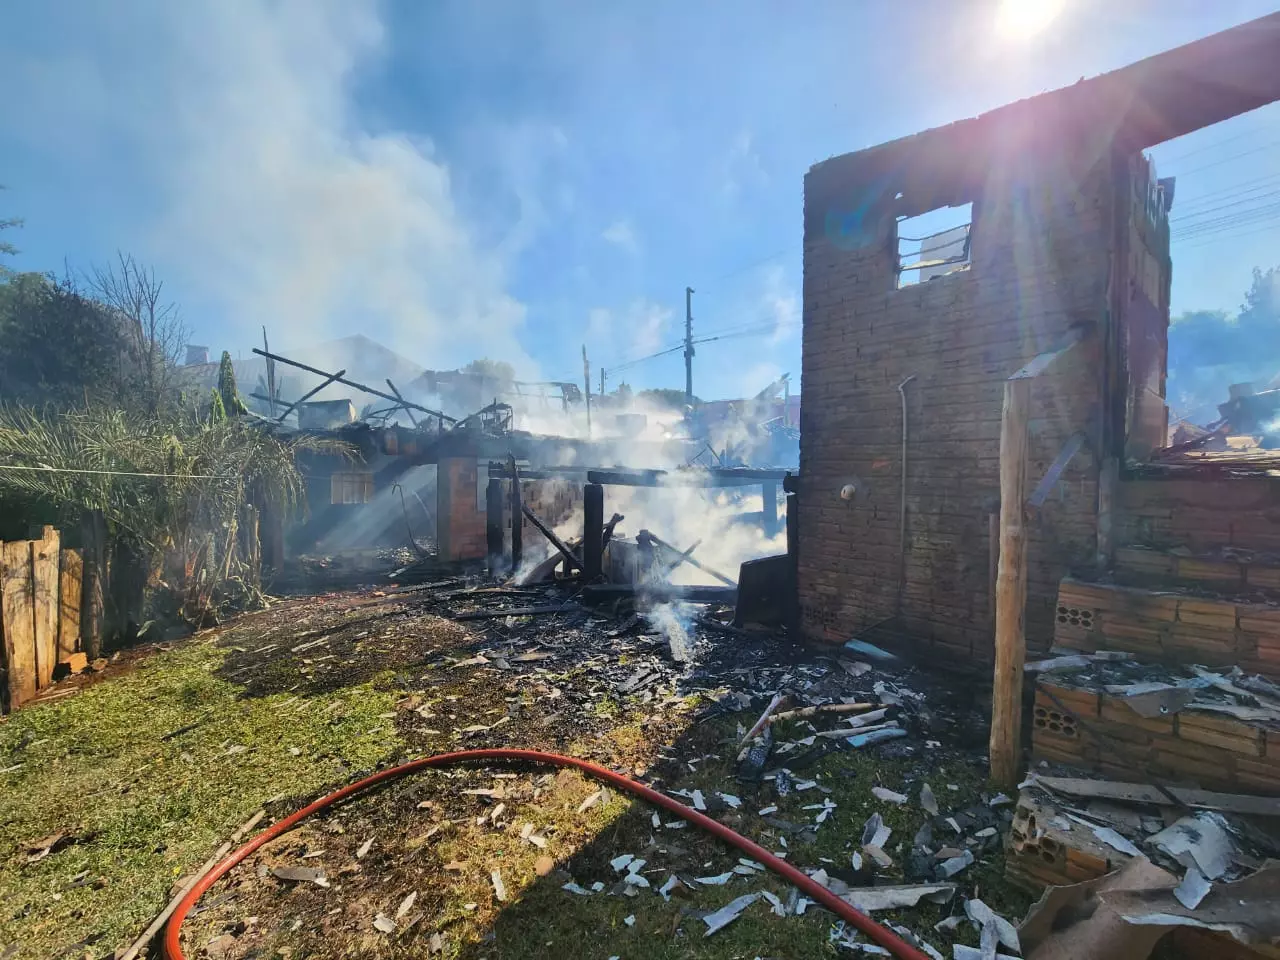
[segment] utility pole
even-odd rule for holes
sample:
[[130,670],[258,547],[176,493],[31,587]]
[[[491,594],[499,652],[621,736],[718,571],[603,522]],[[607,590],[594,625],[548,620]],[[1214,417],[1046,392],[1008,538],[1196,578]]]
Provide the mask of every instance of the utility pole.
[[586,345],[582,345],[582,352],[584,368],[584,379],[586,411],[587,438],[590,439],[591,435],[591,391],[590,370]]
[[693,397],[692,361],[694,354],[692,331],[691,297],[694,292],[693,288],[686,286],[686,325],[684,354],[686,374],[686,405],[693,406]]
[[603,397],[606,392],[606,370],[602,366],[599,371],[599,378],[600,382],[598,394],[599,397]]

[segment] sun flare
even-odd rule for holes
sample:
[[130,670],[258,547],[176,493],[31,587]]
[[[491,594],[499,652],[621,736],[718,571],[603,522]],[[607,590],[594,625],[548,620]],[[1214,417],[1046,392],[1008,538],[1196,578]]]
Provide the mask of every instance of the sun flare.
[[1045,31],[1062,10],[1063,0],[999,0],[997,9],[995,26],[997,34],[1005,39],[1013,41],[1027,40]]

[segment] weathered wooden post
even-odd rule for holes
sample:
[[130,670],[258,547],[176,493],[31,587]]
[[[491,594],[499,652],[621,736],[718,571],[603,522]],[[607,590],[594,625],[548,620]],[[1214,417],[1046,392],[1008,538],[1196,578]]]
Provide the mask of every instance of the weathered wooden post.
[[583,496],[584,534],[582,553],[583,559],[583,582],[590,583],[600,579],[603,573],[604,519],[604,490],[602,484],[588,483],[584,485]]
[[82,524],[83,564],[80,628],[83,649],[89,662],[99,658],[104,628],[105,604],[104,594],[106,537],[105,520],[99,511],[89,511],[84,516]]
[[1015,787],[1018,778],[1021,753],[1021,721],[1024,667],[1026,650],[1025,621],[1027,582],[1027,546],[1026,513],[1028,458],[1028,426],[1030,403],[1030,378],[1016,375],[1005,383],[1001,426],[1000,455],[1000,548],[996,586],[995,653],[993,700],[989,748],[992,779],[1005,788]]
[[37,669],[37,685],[42,689],[51,685],[57,660],[58,636],[58,601],[60,586],[59,566],[60,554],[60,534],[54,526],[44,525],[34,537],[31,544],[34,615],[34,633]]
[[505,538],[502,525],[503,513],[503,495],[501,478],[490,477],[486,487],[486,549],[488,570],[491,576],[496,576],[503,555]]

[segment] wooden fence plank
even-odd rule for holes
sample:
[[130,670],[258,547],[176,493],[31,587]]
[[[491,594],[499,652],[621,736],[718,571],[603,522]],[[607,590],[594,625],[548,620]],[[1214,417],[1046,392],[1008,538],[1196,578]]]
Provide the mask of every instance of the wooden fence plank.
[[81,648],[80,627],[82,592],[83,560],[79,550],[63,549],[61,553],[57,663],[66,663]]
[[32,552],[30,541],[17,541],[0,544],[0,605],[8,680],[10,710],[14,709],[35,696],[37,688],[31,560]]
[[51,685],[57,658],[59,610],[59,581],[60,535],[56,528],[44,525],[39,539],[32,541],[32,573],[34,604],[34,636],[38,687],[42,689]]

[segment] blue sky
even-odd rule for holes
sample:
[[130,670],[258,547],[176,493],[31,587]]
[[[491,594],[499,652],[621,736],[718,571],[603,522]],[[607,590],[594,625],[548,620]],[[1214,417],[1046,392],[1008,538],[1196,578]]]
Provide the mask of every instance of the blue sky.
[[[768,3],[339,2],[51,0],[8,8],[0,43],[0,215],[25,217],[16,268],[38,270],[88,266],[123,248],[155,266],[201,343],[239,353],[257,343],[262,323],[281,350],[311,340],[364,332],[428,367],[449,368],[478,355],[514,360],[526,376],[581,379],[581,344],[606,367],[676,344],[682,333],[685,286],[694,286],[695,332],[753,331],[699,348],[694,387],[706,398],[754,393],[780,372],[799,374],[801,178],[813,163],[1098,73],[1271,11],[1272,4],[1242,0],[1065,0],[1045,30],[1025,38],[997,28],[998,0]],[[1160,174],[1177,176],[1174,309],[1237,307],[1253,266],[1280,265],[1280,232],[1273,221],[1230,218],[1279,185],[1280,114],[1276,105],[1156,149]],[[682,360],[676,353],[613,375],[637,386],[683,386]]]

